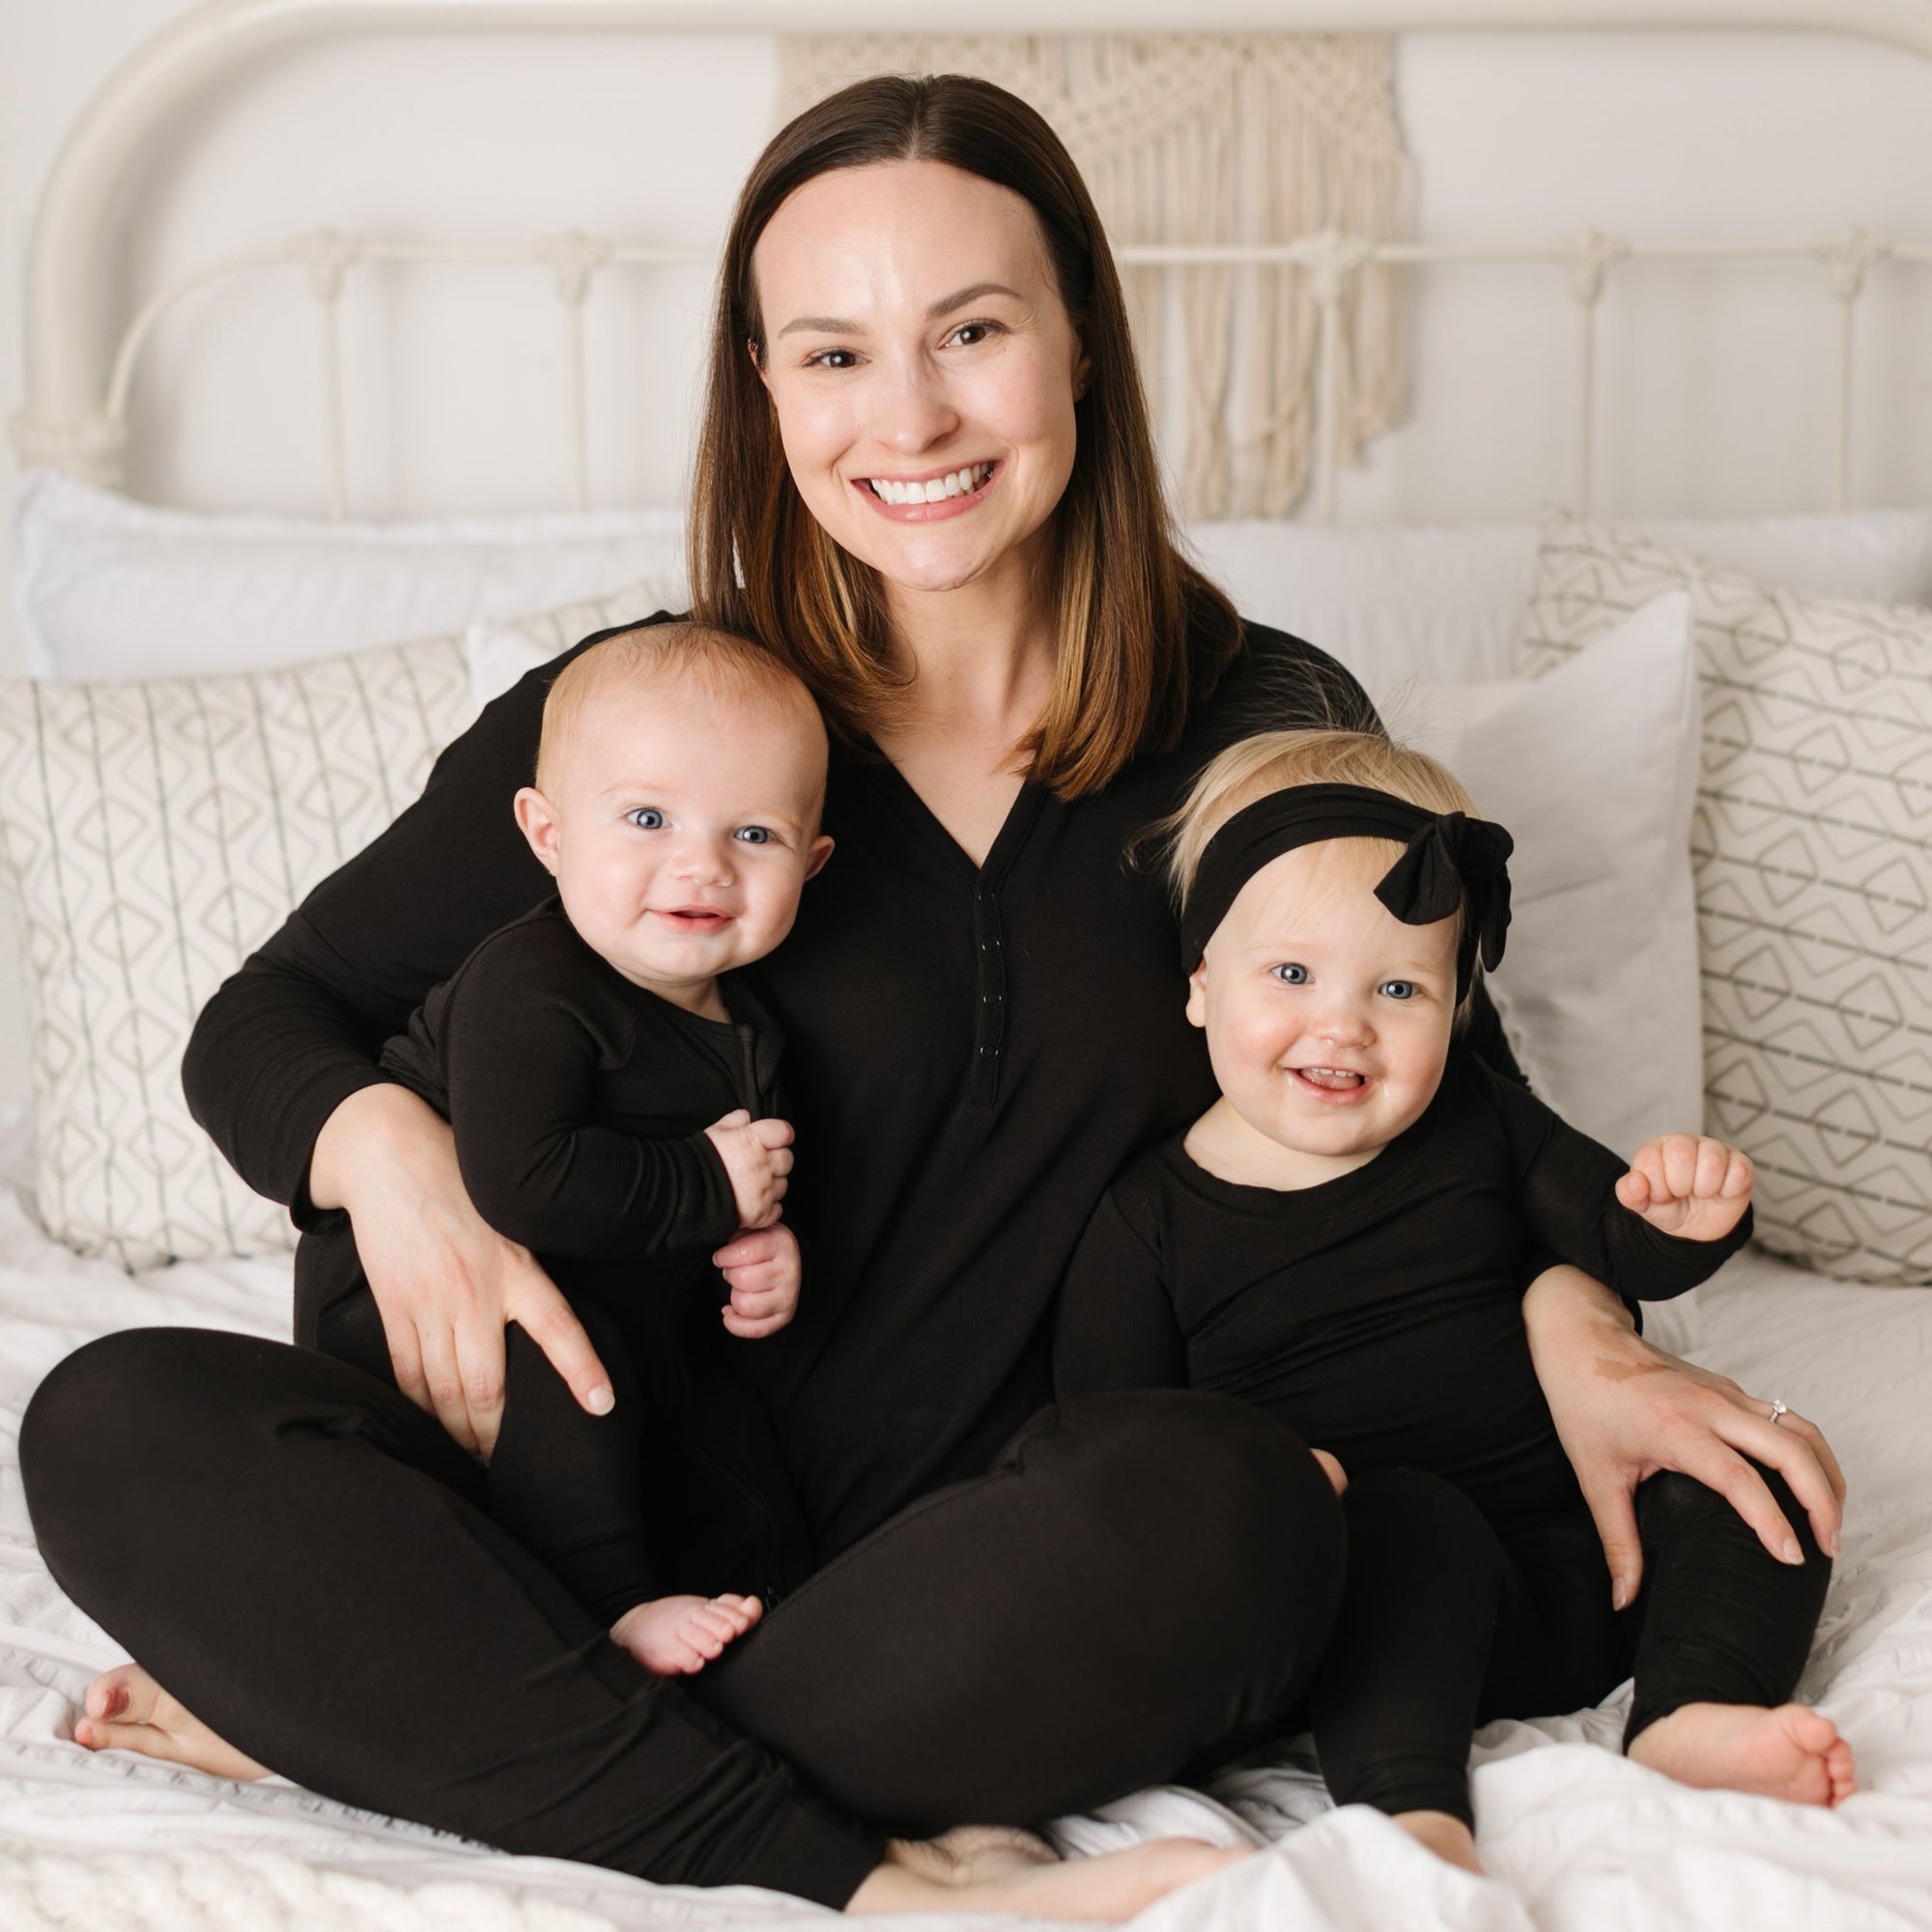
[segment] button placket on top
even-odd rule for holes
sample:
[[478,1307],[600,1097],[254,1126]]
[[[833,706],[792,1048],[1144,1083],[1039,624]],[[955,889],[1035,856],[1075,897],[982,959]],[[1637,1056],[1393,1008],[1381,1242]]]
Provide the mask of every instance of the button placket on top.
[[974,923],[977,951],[978,1011],[976,1018],[974,1053],[968,1094],[969,1105],[990,1107],[996,1103],[1005,1027],[1005,964],[1000,897],[997,886],[982,871],[975,891]]

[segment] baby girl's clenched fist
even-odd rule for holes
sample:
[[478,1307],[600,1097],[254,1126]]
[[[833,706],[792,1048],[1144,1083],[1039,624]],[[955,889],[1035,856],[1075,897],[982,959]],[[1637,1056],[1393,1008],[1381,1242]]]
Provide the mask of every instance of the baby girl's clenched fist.
[[1652,1138],[1637,1149],[1630,1171],[1616,1182],[1617,1200],[1663,1233],[1685,1238],[1707,1241],[1720,1239],[1732,1232],[1750,1202],[1755,1173],[1749,1156],[1720,1141],[1691,1134],[1673,1134]]
[[704,1130],[722,1158],[732,1187],[741,1228],[755,1229],[769,1226],[779,1218],[793,1161],[790,1146],[794,1134],[789,1122],[774,1118],[752,1120],[747,1110],[738,1108]]

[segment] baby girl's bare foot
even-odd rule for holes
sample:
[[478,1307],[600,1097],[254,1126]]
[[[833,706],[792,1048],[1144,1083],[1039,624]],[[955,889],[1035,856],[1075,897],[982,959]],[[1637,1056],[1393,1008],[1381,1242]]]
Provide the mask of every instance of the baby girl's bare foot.
[[1798,1703],[1775,1708],[1695,1703],[1683,1706],[1647,1727],[1628,1747],[1631,1759],[1696,1787],[1733,1789],[1796,1804],[1832,1807],[1858,1790],[1852,1748],[1828,1718]]
[[640,1603],[624,1613],[611,1631],[611,1639],[655,1675],[693,1674],[720,1656],[729,1643],[743,1634],[762,1616],[762,1602],[753,1596],[730,1595],[708,1598],[693,1595],[681,1595]]
[[886,1861],[864,1881],[845,1909],[859,1915],[909,1912],[1010,1912],[1038,1918],[1122,1922],[1168,1893],[1252,1855],[1249,1847],[1223,1848],[1189,1839],[1162,1839],[1108,1855],[1046,1864],[1017,1864],[997,1874],[972,1876],[934,1843],[893,1841]]
[[1392,1821],[1419,1843],[1449,1863],[1478,1875],[1485,1875],[1469,1827],[1452,1814],[1435,1810],[1421,1810],[1394,1815]]
[[97,1677],[86,1695],[83,1716],[75,1722],[73,1741],[89,1750],[121,1749],[192,1768],[218,1776],[244,1782],[269,1776],[267,1769],[222,1740],[169,1694],[139,1664],[128,1663]]

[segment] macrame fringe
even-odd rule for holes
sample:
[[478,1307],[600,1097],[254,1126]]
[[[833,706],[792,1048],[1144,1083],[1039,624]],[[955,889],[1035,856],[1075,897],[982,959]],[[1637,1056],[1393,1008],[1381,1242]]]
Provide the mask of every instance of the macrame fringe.
[[[1392,42],[1387,36],[1070,37],[811,36],[781,40],[781,108],[786,117],[868,72],[972,72],[1010,89],[1051,121],[1082,169],[1115,244],[1282,242],[1327,228],[1379,242],[1407,236],[1413,185],[1395,112]],[[1309,275],[1297,269],[1219,267],[1129,270],[1124,275],[1144,376],[1158,419],[1164,420],[1170,285],[1181,335],[1177,357],[1185,370],[1179,466],[1179,508],[1187,518],[1287,517],[1307,490],[1317,420],[1319,317]],[[1342,310],[1338,451],[1344,462],[1406,414],[1406,336],[1396,270],[1370,267],[1350,279]]]

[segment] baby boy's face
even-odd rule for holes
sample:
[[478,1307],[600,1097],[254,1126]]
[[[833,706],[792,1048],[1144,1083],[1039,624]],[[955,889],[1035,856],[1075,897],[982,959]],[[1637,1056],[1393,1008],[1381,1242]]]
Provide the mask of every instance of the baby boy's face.
[[1418,1121],[1438,1089],[1450,1042],[1456,992],[1454,919],[1417,927],[1399,923],[1373,895],[1382,864],[1369,841],[1339,838],[1297,848],[1271,861],[1247,881],[1190,980],[1188,1016],[1207,1030],[1210,1058],[1225,1099],[1249,1133],[1264,1166],[1281,1150],[1287,1184],[1301,1185],[1360,1163]]
[[715,687],[695,676],[666,676],[620,684],[600,694],[577,721],[547,799],[555,823],[549,851],[533,833],[531,841],[554,873],[563,906],[579,935],[615,969],[639,985],[674,996],[776,949],[793,923],[802,888],[832,849],[815,828],[825,771],[825,738],[805,717],[767,695]]

